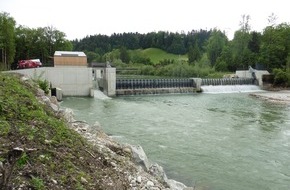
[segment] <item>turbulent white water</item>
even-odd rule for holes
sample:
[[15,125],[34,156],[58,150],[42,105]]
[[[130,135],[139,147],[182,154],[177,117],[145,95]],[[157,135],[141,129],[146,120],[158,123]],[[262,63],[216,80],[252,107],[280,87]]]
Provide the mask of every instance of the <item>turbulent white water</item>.
[[94,98],[104,100],[111,99],[111,98],[104,94],[102,91],[98,90],[94,90]]
[[202,92],[205,93],[217,93],[215,94],[224,93],[236,93],[249,92],[253,92],[262,91],[259,86],[253,85],[218,85],[216,86],[210,85],[208,86],[201,86]]

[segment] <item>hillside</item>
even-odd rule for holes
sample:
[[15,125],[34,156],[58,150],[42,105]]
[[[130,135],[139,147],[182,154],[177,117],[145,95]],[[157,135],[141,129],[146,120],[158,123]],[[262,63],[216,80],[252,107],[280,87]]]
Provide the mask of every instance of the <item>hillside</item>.
[[179,55],[168,53],[167,52],[157,48],[146,48],[148,49],[140,50],[134,50],[137,51],[142,55],[145,57],[151,58],[150,59],[154,64],[156,64],[160,61],[165,59],[180,60],[188,60],[187,55]]
[[[148,181],[152,184],[162,187],[154,178],[145,172],[138,169],[135,164],[131,161],[131,151],[126,147],[121,146],[110,138],[100,130],[90,138],[96,143],[89,142],[85,136],[80,134],[75,131],[77,128],[80,133],[85,133],[89,129],[85,127],[85,123],[72,120],[68,112],[58,109],[58,104],[54,98],[47,97],[42,90],[38,89],[37,85],[33,82],[24,77],[18,75],[4,74],[0,74],[0,190],[17,189],[37,189],[41,190],[46,189],[52,190],[63,189],[90,189],[94,190],[99,189],[118,189],[145,188]],[[139,184],[131,179],[137,179],[139,175]]]

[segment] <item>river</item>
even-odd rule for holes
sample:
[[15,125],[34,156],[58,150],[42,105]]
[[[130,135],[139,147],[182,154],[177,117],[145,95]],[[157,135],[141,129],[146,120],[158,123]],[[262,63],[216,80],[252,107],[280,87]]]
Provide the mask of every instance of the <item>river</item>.
[[91,124],[98,121],[106,133],[111,134],[117,141],[133,144],[138,144],[142,146],[149,159],[157,163],[163,167],[168,177],[181,182],[189,186],[194,186],[198,189],[209,190],[290,190],[290,106],[280,105],[267,102],[251,97],[246,93],[202,93],[200,94],[153,95],[140,96],[123,96],[110,99],[104,98],[93,98],[71,97],[64,98],[60,106],[73,108],[77,120],[84,120]]

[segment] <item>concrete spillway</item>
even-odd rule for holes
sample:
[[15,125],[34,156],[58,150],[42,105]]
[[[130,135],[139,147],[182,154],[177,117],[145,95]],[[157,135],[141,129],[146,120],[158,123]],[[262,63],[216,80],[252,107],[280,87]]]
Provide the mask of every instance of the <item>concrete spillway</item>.
[[117,79],[116,84],[116,88],[117,90],[122,89],[134,89],[153,88],[178,88],[191,87],[195,87],[195,85],[193,79]]
[[212,79],[208,79],[204,78],[206,79],[202,79],[202,83],[201,84],[202,86],[207,85],[214,85],[212,86],[221,85],[251,85],[255,83],[255,82],[256,81],[251,78],[228,78]]
[[119,95],[125,95],[146,94],[153,94],[172,93],[184,93],[195,92],[196,90],[196,84],[194,79],[117,79],[116,82],[116,94]]
[[187,79],[116,79],[116,95],[126,95],[147,94],[151,94],[174,93],[191,93],[195,92],[200,91],[200,87],[203,88],[203,86],[214,86],[229,85],[233,86],[240,85],[254,85],[254,80],[250,78],[232,78],[210,79],[203,79],[189,78]]

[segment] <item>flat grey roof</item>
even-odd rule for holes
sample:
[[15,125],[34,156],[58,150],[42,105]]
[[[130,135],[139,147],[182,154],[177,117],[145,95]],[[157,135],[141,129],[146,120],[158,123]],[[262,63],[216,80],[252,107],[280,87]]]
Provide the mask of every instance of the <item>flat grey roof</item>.
[[86,56],[84,52],[70,51],[55,51],[54,56],[58,56],[69,57],[84,57]]

